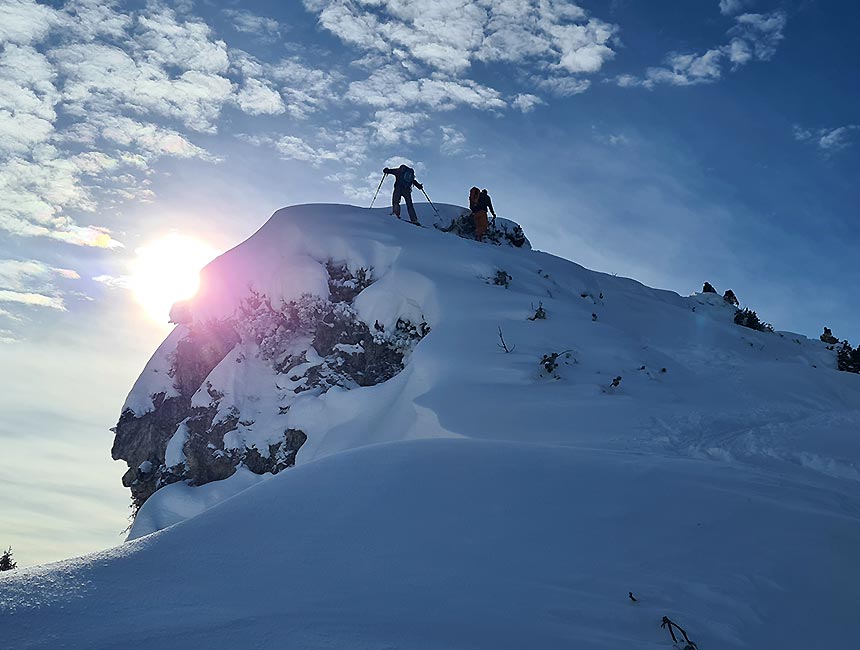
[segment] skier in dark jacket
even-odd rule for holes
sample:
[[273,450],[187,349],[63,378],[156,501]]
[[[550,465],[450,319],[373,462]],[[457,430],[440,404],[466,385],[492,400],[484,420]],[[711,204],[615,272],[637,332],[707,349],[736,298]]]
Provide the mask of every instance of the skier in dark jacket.
[[480,190],[474,186],[470,191],[469,199],[471,212],[475,223],[475,236],[477,241],[482,241],[485,234],[489,226],[487,211],[491,212],[495,221],[496,216],[491,199],[486,189]]
[[408,213],[412,223],[419,224],[412,200],[411,193],[413,185],[423,191],[423,186],[416,180],[414,170],[403,163],[399,168],[384,168],[384,174],[391,174],[395,176],[395,181],[392,199],[393,214],[399,219],[400,217],[400,204],[401,198],[405,199]]

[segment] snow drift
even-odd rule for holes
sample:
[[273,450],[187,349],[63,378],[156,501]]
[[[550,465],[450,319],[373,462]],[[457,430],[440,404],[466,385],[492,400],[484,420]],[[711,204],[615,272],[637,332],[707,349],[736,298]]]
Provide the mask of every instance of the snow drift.
[[593,271],[531,248],[514,223],[501,221],[493,243],[465,239],[456,206],[417,206],[425,229],[394,220],[383,210],[313,204],[281,210],[253,237],[206,267],[198,297],[173,309],[178,325],[148,364],[123,408],[113,452],[130,463],[124,480],[142,504],[130,541],[113,550],[0,578],[0,603],[10,647],[115,647],[133,647],[452,648],[671,648],[663,614],[682,624],[700,648],[811,648],[842,644],[860,632],[851,608],[860,568],[850,554],[860,540],[860,472],[857,468],[860,377],[836,371],[835,352],[821,342],[786,332],[759,332],[734,324],[735,308],[713,294],[682,296]]

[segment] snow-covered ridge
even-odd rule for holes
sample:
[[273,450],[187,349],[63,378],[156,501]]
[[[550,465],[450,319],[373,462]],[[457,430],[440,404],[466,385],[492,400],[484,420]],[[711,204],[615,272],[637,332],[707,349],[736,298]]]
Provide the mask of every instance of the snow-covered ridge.
[[206,267],[201,294],[173,312],[180,323],[155,354],[130,395],[117,429],[114,451],[131,462],[127,482],[144,501],[128,544],[101,554],[0,578],[0,615],[11,647],[52,648],[60,637],[72,648],[148,647],[267,648],[487,648],[669,648],[672,642],[659,624],[663,615],[683,625],[701,650],[838,647],[860,636],[854,597],[860,566],[852,557],[860,539],[860,376],[836,371],[836,352],[820,341],[789,333],[756,331],[734,324],[735,308],[714,293],[683,296],[591,270],[530,248],[518,234],[485,244],[456,236],[461,208],[417,205],[424,229],[375,211],[346,206],[298,206],[279,211],[256,235]]

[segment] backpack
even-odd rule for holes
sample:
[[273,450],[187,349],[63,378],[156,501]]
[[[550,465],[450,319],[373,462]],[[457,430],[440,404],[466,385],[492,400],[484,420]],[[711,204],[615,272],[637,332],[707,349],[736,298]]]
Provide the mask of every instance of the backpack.
[[474,213],[478,208],[478,201],[480,197],[480,191],[478,187],[474,187],[470,189],[469,198],[469,204],[470,208]]
[[401,167],[402,171],[397,181],[398,185],[403,189],[411,189],[412,184],[415,179],[415,173],[413,169],[405,165]]

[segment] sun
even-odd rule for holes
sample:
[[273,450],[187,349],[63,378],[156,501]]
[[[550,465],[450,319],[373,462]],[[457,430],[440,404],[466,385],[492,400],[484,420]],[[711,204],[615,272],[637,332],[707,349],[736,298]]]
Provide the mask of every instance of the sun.
[[164,324],[168,321],[170,308],[175,302],[188,299],[194,296],[199,286],[199,273],[200,269],[222,252],[197,238],[177,233],[170,233],[136,249],[136,257],[132,265],[130,284],[135,298],[153,320]]

